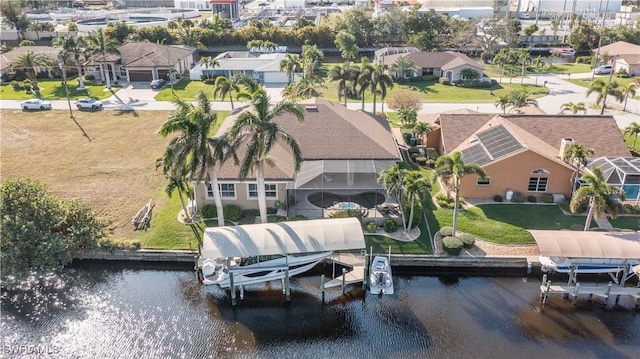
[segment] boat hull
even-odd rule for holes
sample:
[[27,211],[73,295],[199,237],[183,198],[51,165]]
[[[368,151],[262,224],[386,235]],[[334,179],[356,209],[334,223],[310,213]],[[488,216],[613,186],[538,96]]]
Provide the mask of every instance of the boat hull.
[[372,262],[370,270],[369,283],[369,292],[376,295],[385,294],[394,294],[394,290],[391,267],[387,258],[380,256],[376,256]]
[[618,273],[624,271],[626,266],[627,270],[636,265],[640,264],[640,261],[634,261],[614,259],[576,259],[560,258],[540,256],[540,260],[543,271],[552,271],[560,273],[569,273],[573,270],[574,273],[596,274],[603,273]]

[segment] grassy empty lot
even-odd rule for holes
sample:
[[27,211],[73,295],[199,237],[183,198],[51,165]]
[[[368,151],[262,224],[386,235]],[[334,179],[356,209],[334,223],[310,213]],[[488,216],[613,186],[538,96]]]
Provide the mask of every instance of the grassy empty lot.
[[[0,114],[2,119],[0,134],[2,166],[0,172],[2,179],[24,177],[36,179],[47,184],[51,192],[63,198],[78,198],[89,204],[101,216],[111,220],[115,239],[141,240],[144,247],[189,248],[189,241],[195,242],[190,229],[177,223],[176,219],[180,205],[176,195],[170,199],[162,192],[166,182],[161,171],[155,171],[154,162],[163,152],[169,140],[155,134],[168,114],[163,111],[145,111],[144,116],[130,112],[80,112],[76,114],[78,123],[90,137],[89,142],[65,111],[23,112],[19,110],[1,110]],[[129,220],[151,198],[154,204],[151,228],[145,232],[134,232]]]
[[[66,99],[66,95],[64,87],[59,79],[51,79],[47,80],[39,80],[38,85],[41,91],[37,93],[28,94],[23,90],[15,92],[10,84],[0,86],[0,98],[4,100],[24,100],[34,98],[39,98],[47,100],[61,100]],[[105,91],[106,85],[99,85],[85,86],[86,90],[77,90],[78,84],[77,79],[68,81],[69,95],[72,100],[88,97],[92,97],[98,99],[105,99],[111,96],[120,89],[114,86],[111,91]]]

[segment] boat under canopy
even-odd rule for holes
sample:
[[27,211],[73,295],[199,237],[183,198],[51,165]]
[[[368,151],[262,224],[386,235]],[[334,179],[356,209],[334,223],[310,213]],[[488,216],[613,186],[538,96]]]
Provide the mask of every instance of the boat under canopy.
[[541,256],[554,257],[579,258],[616,259],[640,260],[640,232],[606,232],[582,231],[530,230],[540,250]]
[[206,228],[203,238],[202,258],[240,257],[244,258],[256,256],[279,255],[342,250],[360,249],[365,248],[364,236],[360,222],[355,218],[341,218],[337,219],[325,219],[272,223]]

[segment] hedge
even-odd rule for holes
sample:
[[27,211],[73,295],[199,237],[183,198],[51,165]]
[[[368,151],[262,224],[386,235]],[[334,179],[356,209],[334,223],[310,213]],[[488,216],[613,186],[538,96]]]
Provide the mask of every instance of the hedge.
[[228,204],[228,205],[223,206],[223,212],[225,220],[236,222],[242,218],[242,212],[241,208],[237,205],[232,204]]
[[475,243],[475,237],[471,234],[467,233],[463,233],[459,238],[460,240],[463,244],[465,248],[471,248]]
[[398,225],[396,221],[392,219],[386,219],[383,223],[383,227],[385,231],[385,232],[390,233],[397,231],[398,227]]
[[375,221],[371,221],[366,224],[365,228],[368,234],[369,233],[376,233],[378,228],[378,227]]
[[453,235],[453,228],[448,226],[445,226],[440,229],[440,234],[444,237],[454,236]]
[[449,237],[444,237],[442,240],[443,248],[446,253],[453,255],[459,255],[462,250],[463,246],[463,242],[459,239],[455,237],[447,236]]

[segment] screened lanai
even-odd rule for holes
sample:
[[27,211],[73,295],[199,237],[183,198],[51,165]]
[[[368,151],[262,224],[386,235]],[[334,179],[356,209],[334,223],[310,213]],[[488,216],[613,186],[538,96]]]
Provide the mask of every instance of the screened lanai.
[[587,164],[587,169],[591,168],[594,166],[601,169],[605,182],[609,184],[618,186],[623,189],[627,201],[632,201],[637,204],[640,200],[640,158],[636,157],[617,157],[615,158],[605,157],[598,158],[589,160]]
[[[398,161],[388,160],[314,160],[303,162],[293,184],[293,188],[289,189],[290,207],[289,213],[303,215],[309,218],[324,218],[337,210],[350,209],[361,210],[365,217],[373,218],[386,216],[391,217],[394,211],[385,209],[390,208],[397,212],[397,201],[393,198],[388,196],[385,190],[377,181],[379,174],[384,170],[393,166]],[[383,207],[382,213],[378,210]]]

